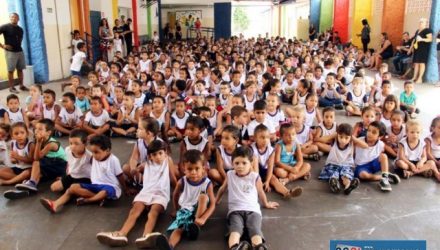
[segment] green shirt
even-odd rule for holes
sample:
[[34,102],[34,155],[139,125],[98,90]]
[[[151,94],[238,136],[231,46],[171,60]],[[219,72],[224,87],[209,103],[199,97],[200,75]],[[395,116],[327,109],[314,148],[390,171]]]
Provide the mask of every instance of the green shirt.
[[59,142],[52,137],[50,137],[49,140],[44,143],[42,147],[43,149],[48,143],[55,142],[57,145],[58,143],[58,150],[56,151],[50,151],[47,153],[45,157],[52,158],[60,158],[66,161],[67,161],[66,155],[64,150],[62,146],[61,146]]
[[416,96],[413,91],[409,96],[404,92],[403,91],[400,95],[400,102],[404,104],[414,106],[416,102]]

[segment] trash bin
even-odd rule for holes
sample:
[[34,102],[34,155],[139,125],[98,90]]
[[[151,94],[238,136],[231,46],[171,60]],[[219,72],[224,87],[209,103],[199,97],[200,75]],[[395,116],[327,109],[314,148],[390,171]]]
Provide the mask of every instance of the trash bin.
[[26,69],[23,70],[23,84],[26,86],[32,86],[30,85],[34,84],[34,74],[33,67],[32,65],[28,65],[27,64]]

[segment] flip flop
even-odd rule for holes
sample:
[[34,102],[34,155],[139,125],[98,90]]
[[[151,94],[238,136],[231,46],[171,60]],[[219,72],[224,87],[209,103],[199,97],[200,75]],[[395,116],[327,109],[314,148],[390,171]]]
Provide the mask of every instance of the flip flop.
[[55,210],[53,201],[52,201],[48,199],[41,198],[40,201],[40,202],[43,206],[45,208],[50,212],[53,214],[56,213],[56,210]]

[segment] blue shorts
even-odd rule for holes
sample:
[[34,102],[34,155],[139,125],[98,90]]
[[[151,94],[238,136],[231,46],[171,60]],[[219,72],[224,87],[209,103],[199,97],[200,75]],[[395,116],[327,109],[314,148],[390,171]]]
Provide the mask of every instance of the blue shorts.
[[338,180],[342,177],[346,177],[347,179],[351,180],[354,178],[354,174],[353,169],[349,166],[343,166],[331,164],[327,164],[322,170],[318,178],[321,180],[328,180],[331,178],[337,178]]
[[119,198],[116,196],[116,192],[115,188],[109,185],[101,184],[91,184],[81,183],[80,185],[81,187],[90,191],[94,193],[98,193],[101,191],[106,191],[107,195],[106,199],[111,199],[115,200]]
[[379,157],[378,157],[372,161],[365,164],[359,165],[356,166],[355,172],[355,176],[359,178],[359,174],[364,171],[370,174],[374,174],[381,171],[381,165],[379,159]]
[[259,164],[259,174],[263,182],[265,182],[267,178],[267,174],[268,170],[269,169],[265,168]]
[[72,77],[73,76],[81,76],[81,75],[80,71],[75,71],[71,70]]

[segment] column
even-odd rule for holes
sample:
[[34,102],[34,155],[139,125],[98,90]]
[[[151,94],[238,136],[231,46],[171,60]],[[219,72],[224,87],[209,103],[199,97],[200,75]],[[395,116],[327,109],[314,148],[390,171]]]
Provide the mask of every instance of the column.
[[348,38],[348,33],[349,11],[349,0],[335,0],[334,7],[334,18],[333,23],[334,31],[338,31],[340,37],[342,42],[343,43],[347,42]]
[[431,47],[429,52],[428,61],[426,67],[427,67],[425,75],[426,82],[435,83],[439,81],[439,75],[438,62],[437,53],[436,46],[437,48],[436,38],[440,28],[440,1],[432,1],[430,20],[430,27],[433,31],[433,42],[431,43]]
[[230,38],[231,36],[231,21],[232,5],[230,1],[226,2],[227,1],[223,1],[221,2],[215,2],[214,5],[214,37],[215,39],[224,38]]
[[139,46],[138,28],[138,24],[137,11],[138,7],[137,4],[137,0],[132,0],[132,11],[133,15],[132,17],[133,23],[133,27],[134,45],[135,47]]
[[320,20],[321,6],[321,0],[310,0],[310,15],[309,20],[310,18],[310,24],[313,24],[317,32],[319,31]]
[[320,22],[320,26],[319,31],[322,32],[332,27],[333,23],[333,0],[322,0],[321,3]]
[[366,18],[371,25],[372,21],[371,14],[372,5],[372,1],[370,0],[354,0],[354,13],[352,25],[352,40],[355,45],[359,47],[362,47],[361,39],[356,35],[361,33],[363,27],[361,21],[362,19]]

